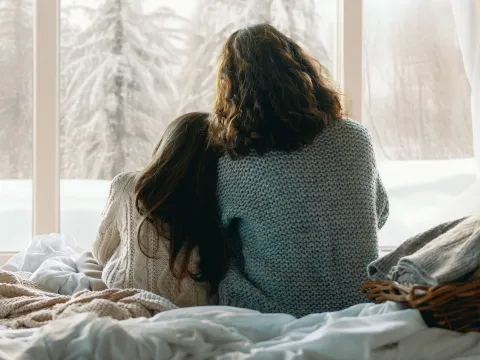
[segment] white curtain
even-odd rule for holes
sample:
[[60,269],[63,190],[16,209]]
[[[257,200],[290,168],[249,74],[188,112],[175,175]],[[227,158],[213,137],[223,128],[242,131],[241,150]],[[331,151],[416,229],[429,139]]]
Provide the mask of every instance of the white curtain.
[[454,219],[469,215],[473,213],[480,213],[480,0],[451,0],[452,8],[465,67],[466,73],[471,86],[471,109],[472,115],[473,145],[478,177],[476,181],[460,195],[450,204],[439,213],[436,223]]
[[466,72],[468,78],[471,86],[471,100],[473,129],[474,149],[475,156],[478,169],[480,170],[480,0],[452,0],[452,5],[453,13],[455,21]]

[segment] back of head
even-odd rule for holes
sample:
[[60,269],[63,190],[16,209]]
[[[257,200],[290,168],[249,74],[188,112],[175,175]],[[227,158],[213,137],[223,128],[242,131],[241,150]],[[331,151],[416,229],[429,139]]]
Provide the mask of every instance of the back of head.
[[[189,113],[178,118],[169,125],[154,152],[151,162],[138,176],[135,187],[137,209],[144,218],[137,232],[137,236],[140,248],[147,257],[155,257],[155,250],[148,248],[142,238],[142,227],[147,222],[155,227],[160,241],[160,236],[170,240],[170,270],[179,278],[189,275],[200,281],[209,281],[214,292],[224,272],[226,261],[226,246],[217,219],[216,198],[217,160],[214,151],[207,145],[208,121],[209,113]],[[199,274],[191,274],[188,270],[188,262],[195,247],[200,254]],[[176,270],[176,259],[181,259],[180,270]]]
[[217,73],[216,96],[210,131],[211,142],[222,147],[232,156],[245,155],[254,150],[261,154],[271,150],[282,150],[291,151],[311,142],[325,127],[330,122],[340,118],[342,110],[339,95],[323,74],[321,65],[292,40],[268,24],[260,24],[236,31],[228,39],[220,55]]

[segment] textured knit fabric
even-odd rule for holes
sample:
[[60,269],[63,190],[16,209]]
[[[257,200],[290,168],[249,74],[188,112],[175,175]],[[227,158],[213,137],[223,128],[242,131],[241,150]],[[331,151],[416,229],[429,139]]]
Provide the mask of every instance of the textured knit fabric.
[[387,219],[389,210],[387,196],[377,172],[374,152],[369,134],[364,127],[348,119],[333,122],[315,138],[314,143],[291,153],[273,151],[261,156],[253,154],[243,158],[233,160],[226,156],[222,157],[219,162],[218,198],[222,223],[227,226],[231,232],[234,245],[234,254],[226,276],[219,288],[219,304],[248,308],[265,312],[280,312],[300,316],[312,313],[338,310],[366,300],[360,289],[361,282],[366,279],[366,266],[378,257],[377,232]]
[[[471,279],[471,275],[480,267],[480,214],[440,225],[409,240],[393,252],[369,265],[368,271],[371,278],[378,279],[380,274],[388,274],[382,280],[394,280],[401,283],[418,284],[433,286],[441,284],[459,281],[466,279]],[[398,263],[394,261],[398,258]]]
[[95,291],[83,290],[71,296],[60,295],[43,290],[35,283],[22,278],[21,274],[0,270],[0,325],[15,328],[26,328],[39,327],[52,320],[68,317],[81,313],[94,313],[102,317],[107,316],[119,320],[142,317],[151,317],[163,311],[178,308],[173,304],[162,297],[143,290],[133,289],[109,289],[101,291]]
[[[172,274],[169,267],[169,242],[164,239],[158,239],[153,225],[147,223],[143,225],[141,233],[142,244],[152,251],[153,258],[149,258],[141,252],[137,239],[137,228],[142,218],[136,209],[135,204],[134,187],[135,173],[125,173],[117,176],[112,182],[110,192],[92,252],[98,263],[104,267],[102,275],[102,279],[109,288],[134,288],[146,290],[165,297],[179,307],[207,305],[209,301],[207,296],[208,288],[207,284],[195,282],[189,276],[179,282]],[[191,271],[197,271],[198,257],[195,252],[189,265]]]
[[434,227],[416,235],[405,241],[394,250],[369,264],[367,268],[367,273],[370,279],[379,281],[386,280],[392,280],[396,271],[398,262],[406,256],[411,255],[417,252],[430,242],[446,233],[457,226],[459,224],[467,218],[462,218],[440,224]]

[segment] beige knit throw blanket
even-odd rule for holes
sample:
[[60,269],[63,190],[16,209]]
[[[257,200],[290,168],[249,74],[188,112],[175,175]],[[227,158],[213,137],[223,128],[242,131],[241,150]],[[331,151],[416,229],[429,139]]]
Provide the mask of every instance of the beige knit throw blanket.
[[44,291],[36,284],[26,279],[22,273],[16,273],[0,270],[0,325],[12,328],[29,328],[38,327],[52,320],[68,317],[80,313],[94,313],[101,317],[109,317],[119,320],[141,317],[151,317],[160,312],[177,308],[174,304],[162,297],[146,291],[135,289],[109,289],[101,291],[93,291],[83,290],[71,296],[65,296]]

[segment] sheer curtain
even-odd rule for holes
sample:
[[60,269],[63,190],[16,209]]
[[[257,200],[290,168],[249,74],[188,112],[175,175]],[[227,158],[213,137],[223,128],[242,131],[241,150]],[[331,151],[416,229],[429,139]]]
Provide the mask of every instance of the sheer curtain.
[[380,245],[385,248],[395,247],[413,235],[438,224],[440,215],[444,213],[450,216],[453,210],[462,208],[456,202],[459,196],[476,182],[477,168],[474,155],[471,106],[470,102],[471,86],[466,71],[452,7],[452,0],[363,0],[364,48],[364,111],[363,122],[372,135],[377,156],[380,174],[389,194],[391,215],[379,234]]
[[474,153],[477,166],[477,180],[468,188],[451,204],[440,213],[438,221],[445,221],[475,213],[480,213],[480,0],[451,0],[453,13],[457,30],[458,37],[463,57],[466,72],[471,88],[471,106],[472,118],[473,142]]
[[459,41],[463,56],[466,73],[471,86],[471,99],[474,147],[477,166],[480,170],[480,0],[452,0],[452,7],[458,35]]

